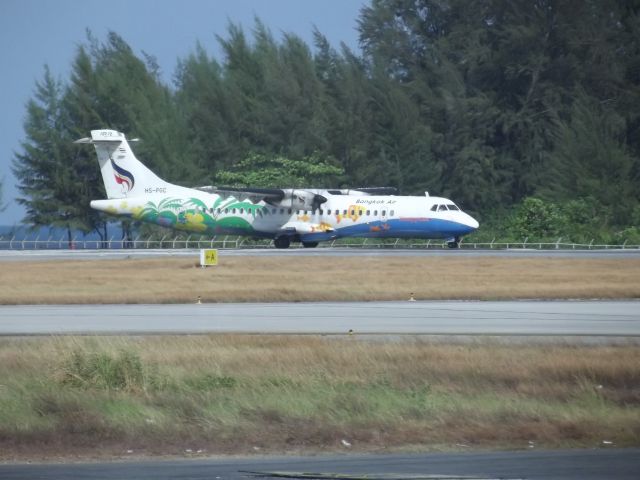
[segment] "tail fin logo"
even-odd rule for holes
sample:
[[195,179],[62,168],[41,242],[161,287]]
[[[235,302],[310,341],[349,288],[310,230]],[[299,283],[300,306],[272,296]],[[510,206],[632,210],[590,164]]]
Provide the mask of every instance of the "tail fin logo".
[[128,171],[121,167],[116,164],[112,158],[110,158],[111,164],[113,168],[114,172],[115,179],[118,184],[124,186],[127,190],[128,193],[133,189],[135,182],[134,176]]

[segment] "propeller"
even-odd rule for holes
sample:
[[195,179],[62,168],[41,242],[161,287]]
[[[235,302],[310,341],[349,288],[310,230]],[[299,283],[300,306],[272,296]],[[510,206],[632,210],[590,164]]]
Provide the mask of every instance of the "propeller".
[[327,198],[321,195],[317,194],[315,194],[312,201],[312,210],[316,210],[320,208],[320,207],[323,203],[327,202]]

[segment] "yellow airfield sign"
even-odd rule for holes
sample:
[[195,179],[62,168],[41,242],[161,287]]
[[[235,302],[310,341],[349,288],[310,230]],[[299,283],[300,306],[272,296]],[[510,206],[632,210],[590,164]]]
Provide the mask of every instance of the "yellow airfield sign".
[[200,264],[202,267],[209,266],[213,266],[217,265],[218,261],[218,249],[200,249]]

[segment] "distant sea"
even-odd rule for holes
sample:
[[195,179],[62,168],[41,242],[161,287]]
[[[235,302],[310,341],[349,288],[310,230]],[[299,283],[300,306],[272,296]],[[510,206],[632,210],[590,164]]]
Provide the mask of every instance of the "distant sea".
[[[28,226],[22,225],[0,225],[0,240],[6,241],[12,239],[20,241],[25,240],[35,241],[36,240],[49,240],[54,241],[62,239],[63,241],[67,241],[67,231],[64,229],[47,227],[43,227],[36,229],[32,229]],[[71,236],[77,240],[96,241],[100,239],[99,235],[95,232],[85,234],[80,231],[74,231]],[[122,238],[122,231],[119,224],[109,224],[108,231],[108,236],[112,239],[117,240]]]

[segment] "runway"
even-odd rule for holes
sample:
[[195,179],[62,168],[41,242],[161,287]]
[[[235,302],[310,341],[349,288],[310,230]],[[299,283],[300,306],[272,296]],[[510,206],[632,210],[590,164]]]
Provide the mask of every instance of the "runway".
[[[219,251],[220,257],[242,256],[311,257],[407,257],[450,257],[455,258],[478,257],[522,258],[590,258],[613,259],[640,258],[640,249],[576,250],[561,249],[555,250],[543,250],[518,248],[508,249],[421,249],[391,249],[371,248],[323,247],[314,249],[296,248],[283,250],[270,248],[225,249]],[[115,250],[0,250],[0,261],[84,260],[94,260],[136,258],[199,258],[199,249],[139,249]]]
[[[357,480],[366,478],[370,480],[461,478],[486,479],[524,479],[603,480],[607,479],[626,480],[637,480],[640,469],[640,449],[601,449],[597,450],[507,452],[397,455],[399,454],[297,457],[229,458],[203,460],[153,461],[81,464],[29,465],[0,465],[0,478],[7,480],[24,480],[36,478],[43,480],[59,480],[73,478],[160,480],[169,479],[217,479],[234,480],[256,478],[276,478],[275,472],[288,472],[294,475],[286,478],[324,478]],[[333,474],[322,477],[308,475],[303,477],[302,472]]]
[[640,301],[413,301],[400,302],[255,303],[227,304],[114,305],[54,305],[0,306],[0,335],[97,334],[168,334],[241,333],[277,334],[345,334],[351,330],[356,334],[413,335],[514,335],[557,336],[640,336]]

